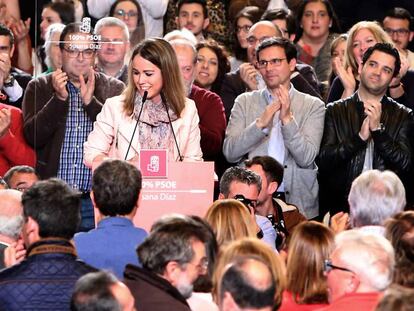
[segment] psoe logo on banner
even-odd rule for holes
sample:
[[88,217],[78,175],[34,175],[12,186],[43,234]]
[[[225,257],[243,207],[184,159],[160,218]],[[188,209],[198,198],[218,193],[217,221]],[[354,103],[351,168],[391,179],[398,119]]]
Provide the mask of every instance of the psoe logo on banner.
[[139,162],[139,167],[144,178],[167,178],[168,172],[168,151],[165,149],[144,149],[140,151]]
[[82,20],[82,24],[80,28],[80,31],[83,33],[88,33],[88,35],[91,31],[91,18],[87,17],[84,17]]

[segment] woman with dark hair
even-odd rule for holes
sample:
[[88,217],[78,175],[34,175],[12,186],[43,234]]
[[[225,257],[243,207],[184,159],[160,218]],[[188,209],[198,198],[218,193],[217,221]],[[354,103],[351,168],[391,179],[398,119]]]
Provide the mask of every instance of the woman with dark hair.
[[236,70],[243,62],[247,62],[247,35],[249,30],[252,25],[259,21],[264,11],[258,7],[254,6],[247,6],[238,13],[235,17],[233,26],[236,37],[234,41],[233,49],[234,56],[230,58],[231,71]]
[[[186,97],[184,84],[175,52],[168,42],[159,38],[151,38],[143,41],[134,48],[128,67],[128,85],[122,94],[108,99],[98,115],[93,129],[84,145],[84,163],[90,167],[94,161],[98,163],[107,157],[111,157],[135,162],[139,160],[139,153],[141,149],[168,149],[168,161],[202,161],[202,154],[200,146],[200,139],[199,120],[194,102]],[[135,126],[137,130],[137,135],[133,135]]]
[[44,5],[41,17],[40,29],[41,31],[41,39],[45,40],[46,31],[49,25],[56,23],[61,23],[65,25],[70,23],[75,22],[75,11],[73,3],[55,2],[51,2]]
[[219,94],[221,88],[221,84],[223,80],[226,73],[230,71],[230,64],[227,55],[223,48],[216,41],[212,40],[208,40],[197,44],[196,47],[198,53],[197,58],[195,84],[203,88],[210,90],[214,93]]
[[299,8],[297,15],[297,23],[299,27],[297,27],[296,42],[298,53],[298,60],[299,60],[314,67],[318,80],[324,85],[323,90],[327,90],[328,81],[331,70],[331,56],[330,51],[331,43],[334,39],[339,31],[339,24],[335,13],[329,0],[305,0]]
[[316,310],[325,306],[328,304],[328,290],[327,279],[324,273],[324,261],[328,259],[334,248],[334,233],[327,227],[315,221],[303,222],[296,226],[290,240],[287,252],[287,285],[284,294],[280,311],[301,310]]
[[145,38],[145,27],[142,12],[140,6],[138,2],[134,0],[116,0],[112,5],[109,12],[109,16],[118,18],[123,21],[127,25],[130,35],[130,42],[132,48],[140,42]]

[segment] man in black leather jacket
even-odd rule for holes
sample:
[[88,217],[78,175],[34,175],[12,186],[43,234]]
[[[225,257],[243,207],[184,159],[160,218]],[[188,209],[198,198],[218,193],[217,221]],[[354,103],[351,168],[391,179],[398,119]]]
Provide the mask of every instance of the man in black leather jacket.
[[324,131],[318,161],[320,176],[320,216],[329,210],[331,215],[341,211],[348,212],[349,208],[347,198],[352,182],[361,172],[369,169],[390,170],[394,172],[405,182],[411,169],[412,163],[412,142],[410,136],[412,136],[413,116],[411,109],[404,107],[385,95],[391,79],[400,71],[400,60],[397,50],[388,44],[378,43],[373,47],[369,48],[364,55],[362,68],[360,70],[360,87],[351,97],[328,104],[326,112]]

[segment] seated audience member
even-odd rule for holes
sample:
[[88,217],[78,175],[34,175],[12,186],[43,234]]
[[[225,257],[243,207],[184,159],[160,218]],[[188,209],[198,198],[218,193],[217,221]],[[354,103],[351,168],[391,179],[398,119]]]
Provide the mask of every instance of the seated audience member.
[[15,190],[5,189],[7,190],[0,190],[0,270],[5,267],[4,260],[4,252],[6,248],[12,244],[17,242],[20,236],[23,224],[23,209],[21,199],[22,194]]
[[233,27],[235,36],[233,40],[233,44],[232,51],[234,55],[230,57],[230,63],[232,72],[237,70],[243,63],[248,62],[247,51],[248,43],[247,39],[248,33],[253,24],[259,21],[261,16],[263,12],[259,7],[255,6],[246,6],[240,10],[237,14],[234,19]]
[[80,199],[79,194],[75,192],[63,181],[56,179],[50,179],[46,181],[40,181],[25,192],[22,197],[24,225],[22,233],[27,251],[27,257],[22,262],[0,272],[0,305],[6,310],[64,310],[68,308],[74,284],[79,277],[89,272],[97,270],[77,259],[75,248],[70,241],[75,233],[80,222]]
[[219,285],[225,268],[236,258],[240,256],[256,256],[262,259],[269,267],[274,281],[276,285],[276,291],[274,297],[274,310],[276,310],[280,305],[282,298],[282,293],[285,287],[286,282],[285,277],[286,272],[284,263],[277,253],[270,247],[261,241],[255,238],[242,238],[231,243],[223,248],[217,262],[216,268],[213,275],[213,286],[212,293],[213,297],[216,302],[220,302],[220,292]]
[[295,40],[298,51],[298,60],[310,65],[315,69],[316,75],[323,91],[323,93],[327,93],[328,80],[331,69],[331,59],[330,48],[332,42],[339,32],[339,25],[337,17],[329,0],[307,0],[302,2],[296,13],[297,25],[301,25],[297,29]]
[[125,58],[130,48],[128,28],[123,21],[113,17],[104,17],[96,23],[94,31],[101,41],[101,45],[97,52],[97,61],[95,68],[99,71],[108,75],[116,78],[127,84],[128,74],[128,68],[125,62]]
[[410,69],[414,69],[414,52],[410,51],[407,47],[412,40],[414,36],[414,29],[413,31],[414,22],[413,18],[409,11],[404,8],[400,7],[394,7],[394,8],[386,12],[383,20],[382,25],[384,29],[392,39],[397,48],[405,55],[408,61]]
[[194,81],[196,74],[197,53],[193,44],[187,40],[179,39],[175,39],[170,42],[176,54],[181,73],[186,89],[186,95],[195,102],[199,118],[199,125],[201,138],[200,143],[204,161],[214,161],[215,165],[216,171],[220,170],[218,161],[222,158],[222,147],[226,123],[223,104],[220,98],[217,94],[194,85]]
[[282,304],[279,311],[304,310],[310,311],[318,309],[328,304],[328,288],[326,276],[324,273],[324,260],[329,257],[334,248],[334,233],[327,227],[319,223],[313,221],[303,222],[296,226],[290,239],[287,248],[287,285],[283,297]]
[[0,68],[0,93],[3,95],[0,102],[7,104],[20,108],[21,109],[24,92],[28,83],[31,79],[31,76],[19,69],[12,66],[11,60],[15,50],[15,39],[13,33],[7,26],[0,24],[0,46],[1,50],[0,55],[0,61],[2,65]]
[[199,43],[205,39],[204,32],[208,27],[210,22],[208,14],[207,3],[205,0],[178,0],[176,6],[176,21],[178,29],[186,28],[192,32],[196,37]]
[[270,221],[266,217],[255,214],[255,210],[261,189],[261,179],[259,175],[247,169],[235,166],[228,168],[221,177],[219,185],[219,199],[235,199],[241,201],[249,210],[251,215],[255,215],[256,229],[256,234],[259,239],[261,239],[275,249],[276,233]]
[[[296,47],[286,38],[270,38],[260,43],[256,51],[257,63],[266,85],[263,89],[245,93],[237,97],[235,104],[232,110],[223,146],[223,152],[228,161],[232,163],[240,163],[245,159],[260,155],[268,155],[273,157],[285,166],[285,176],[288,176],[279,187],[279,191],[286,193],[286,201],[299,207],[300,212],[310,219],[318,216],[318,191],[316,158],[322,137],[325,112],[325,104],[318,98],[298,91],[291,82],[291,73],[295,70],[296,60]],[[260,23],[270,23],[274,27],[268,20]],[[253,26],[251,30],[257,29]]]
[[191,311],[186,299],[191,296],[193,289],[193,284],[200,275],[207,273],[208,262],[206,254],[206,243],[207,239],[204,226],[192,220],[169,222],[157,226],[137,249],[139,259],[142,264],[142,268],[129,264],[126,267],[124,274],[124,282],[130,289],[135,299],[135,306],[137,310],[172,311]]
[[386,96],[389,83],[399,72],[400,60],[398,52],[390,43],[378,43],[369,48],[364,55],[362,67],[360,71],[360,83],[357,91],[352,96],[330,104],[327,106],[323,136],[318,157],[320,192],[320,206],[322,215],[328,211],[333,215],[341,211],[348,212],[348,196],[352,181],[364,171],[372,169],[390,170],[396,173],[408,185],[408,180],[405,179],[412,169],[413,146],[410,134],[413,128],[413,112]]
[[223,274],[219,284],[220,300],[220,311],[246,310],[247,311],[272,311],[274,307],[274,297],[276,290],[276,285],[271,273],[269,266],[259,258],[254,256],[235,258],[235,260],[226,269]]
[[[145,24],[145,38],[158,37],[162,37],[163,31],[163,17],[167,9],[168,1],[164,0],[138,0],[142,14],[135,10],[136,6],[135,4],[129,1],[115,8],[114,11],[121,10],[124,12],[118,12],[118,16],[115,16],[124,20],[131,19],[131,25],[136,21],[142,28]],[[111,5],[118,2],[115,0],[87,0],[87,6],[91,16],[98,19],[102,18],[108,15],[113,17],[114,15],[107,12],[111,12]],[[138,17],[142,16],[142,18]]]
[[[338,77],[334,79],[326,101],[330,103],[340,99],[344,99],[354,94],[358,87],[361,81],[360,71],[363,64],[363,55],[368,49],[378,43],[392,43],[391,39],[378,23],[369,21],[363,21],[355,24],[348,32],[347,47],[345,55],[345,64],[343,67],[337,59],[336,68]],[[401,69],[397,71],[391,80],[386,85],[386,94],[397,102],[407,107],[414,108],[414,71],[408,70],[408,63],[404,57],[399,57],[402,59],[401,64]]]
[[393,279],[393,283],[406,287],[414,288],[414,211],[406,211],[394,215],[385,222],[385,236],[391,243],[394,248],[395,254],[395,261],[396,261]]
[[405,190],[403,184],[396,174],[390,171],[369,170],[364,172],[353,181],[348,198],[350,209],[350,222],[352,227],[374,233],[384,234],[384,224],[386,220],[403,211],[406,205]]
[[287,10],[283,8],[275,9],[267,10],[262,14],[261,20],[265,20],[270,21],[277,26],[278,26],[282,34],[282,37],[288,39],[293,42],[295,38],[296,32],[296,23],[295,18],[292,13]]
[[[256,65],[258,60],[256,54],[256,47],[265,39],[273,37],[282,37],[282,33],[275,25],[268,21],[259,21],[250,28],[247,39],[248,42],[247,51],[248,62],[241,65],[236,71],[227,73],[222,83],[221,94],[225,109],[227,120],[229,117],[236,99],[239,95],[245,92],[257,90],[261,90],[266,87],[263,75],[263,71],[257,69]],[[315,96],[320,97],[317,80],[313,70],[309,65],[299,65],[295,64],[289,73],[292,84],[298,91]],[[291,56],[296,60],[296,54]]]
[[[115,0],[111,6],[109,12],[109,16],[119,19],[125,23],[128,29],[129,33],[129,38],[130,46],[133,48],[143,40],[145,39],[145,25],[143,17],[141,8],[140,1],[132,0]],[[155,7],[155,3],[150,6],[154,5]]]
[[47,74],[62,68],[62,55],[60,50],[59,45],[60,36],[65,26],[64,24],[58,23],[54,23],[49,25],[46,31],[45,38],[45,42],[43,46],[45,53],[45,57],[44,61],[48,69],[43,74]]
[[414,303],[414,288],[408,288],[401,286],[391,285],[390,288],[385,291],[383,296],[377,306],[375,311],[411,311],[413,307]]
[[141,174],[136,167],[126,162],[119,160],[106,160],[95,169],[92,178],[92,186],[91,197],[95,211],[95,216],[97,220],[97,227],[88,232],[82,232],[75,235],[74,240],[79,258],[91,265],[100,269],[111,270],[117,277],[122,278],[126,264],[131,263],[139,265],[136,254],[136,249],[142,242],[147,235],[146,231],[140,228],[135,227],[132,221],[135,216],[139,206],[141,196],[142,180]]
[[232,199],[225,199],[223,200],[218,200],[213,203],[206,212],[205,219],[209,225],[210,225],[214,232],[219,246],[222,247],[233,241],[246,237],[256,237],[256,228],[255,219],[250,209],[238,200]]
[[9,169],[4,175],[4,179],[10,189],[14,189],[19,191],[24,192],[36,183],[39,179],[39,178],[34,169],[35,168],[25,165],[18,165],[20,166],[15,166]]
[[[188,99],[179,65],[174,50],[168,42],[160,38],[151,38],[143,41],[134,48],[129,64],[129,73],[128,84],[123,94],[108,99],[97,117],[93,130],[84,144],[84,163],[91,168],[93,161],[98,162],[107,157],[111,157],[131,161],[138,161],[140,149],[168,149],[168,161],[202,161],[202,154],[200,143],[199,119],[194,101]],[[135,128],[138,132],[134,136]]]
[[36,156],[34,151],[26,142],[23,131],[23,122],[22,111],[18,108],[0,103],[0,176],[3,176],[12,167],[18,165],[24,165],[35,166],[36,160]]
[[134,299],[129,289],[112,274],[105,271],[87,273],[77,281],[72,295],[70,310],[73,311],[124,311],[136,311],[134,304]]
[[368,234],[358,230],[349,230],[339,233],[335,238],[335,248],[329,258],[325,260],[325,272],[327,277],[330,299],[330,306],[320,309],[320,311],[338,311],[349,310],[368,311],[373,310],[384,292],[392,282],[394,263],[394,252],[390,242],[381,236],[377,235]]
[[230,72],[230,66],[227,55],[223,47],[213,40],[209,40],[198,43],[196,47],[197,51],[197,59],[195,80],[195,84],[202,88],[209,90],[219,95],[221,88],[221,84],[226,73]]
[[273,158],[269,156],[256,156],[250,160],[246,160],[245,163],[246,167],[256,173],[261,177],[262,185],[255,211],[259,215],[267,217],[271,222],[278,234],[278,249],[281,249],[283,237],[281,234],[287,237],[287,235],[291,234],[295,226],[301,222],[306,220],[306,217],[301,214],[296,206],[287,204],[285,201],[285,193],[277,191],[283,180],[284,170],[282,165]]

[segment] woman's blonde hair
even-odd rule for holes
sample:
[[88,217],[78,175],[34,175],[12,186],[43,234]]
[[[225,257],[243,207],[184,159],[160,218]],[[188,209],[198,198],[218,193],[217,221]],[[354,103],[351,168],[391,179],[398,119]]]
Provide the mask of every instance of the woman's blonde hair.
[[359,65],[357,61],[353,52],[353,42],[356,35],[360,30],[365,29],[371,32],[378,44],[379,43],[389,43],[394,45],[393,41],[389,36],[382,28],[379,23],[372,21],[362,21],[355,24],[348,32],[347,47],[345,53],[345,68],[351,67],[355,77],[358,76],[358,71]]
[[324,260],[328,259],[334,248],[334,233],[327,227],[315,221],[303,222],[296,226],[290,240],[288,248],[287,265],[287,290],[293,297],[296,302],[300,304],[307,304],[328,303],[328,290],[326,278],[324,271]]
[[205,218],[212,228],[216,236],[219,246],[221,246],[238,239],[245,237],[256,237],[256,228],[253,217],[250,214],[247,207],[240,202],[234,199],[226,199],[224,200],[217,200],[211,205],[207,211]]
[[276,285],[275,306],[279,306],[281,302],[283,290],[285,289],[285,267],[284,263],[277,253],[268,245],[256,238],[243,238],[239,240],[231,243],[221,250],[217,261],[212,280],[213,284],[212,293],[214,301],[219,304],[220,290],[220,281],[226,266],[237,256],[252,255],[260,257],[269,267]]
[[181,113],[185,106],[185,100],[186,96],[184,84],[176,56],[175,52],[169,43],[163,39],[159,38],[150,38],[144,40],[135,47],[132,53],[128,68],[128,84],[124,92],[125,99],[124,106],[124,111],[127,115],[131,115],[134,110],[135,98],[137,89],[133,79],[133,60],[138,55],[155,65],[161,70],[162,80],[163,84],[161,92],[162,100],[180,117]]

